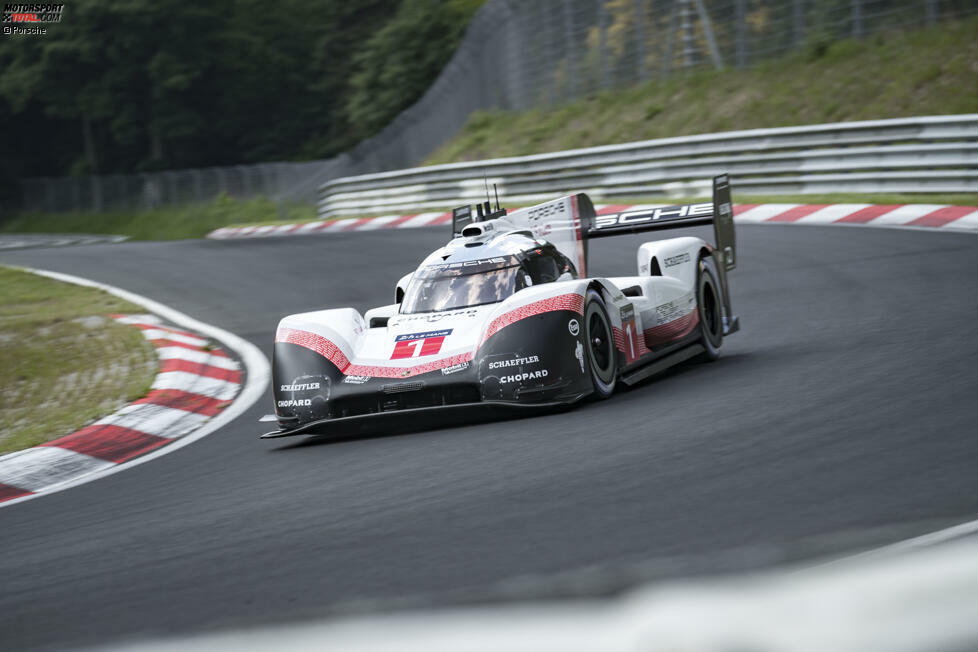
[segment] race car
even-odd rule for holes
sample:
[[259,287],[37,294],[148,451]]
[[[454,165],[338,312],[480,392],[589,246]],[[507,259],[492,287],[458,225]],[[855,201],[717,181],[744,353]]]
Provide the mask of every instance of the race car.
[[[736,266],[735,238],[728,176],[713,178],[713,203],[697,203],[598,215],[586,194],[580,193],[510,212],[486,203],[454,209],[452,222],[453,238],[395,284],[395,303],[361,313],[349,307],[287,315],[278,325],[273,351],[273,386],[275,413],[262,418],[280,426],[261,437],[270,438],[308,433],[327,434],[355,422],[355,430],[430,416],[436,423],[450,411],[488,410],[500,413],[569,405],[587,398],[606,399],[620,383],[630,385],[691,357],[717,359],[724,336],[739,330],[739,319],[732,314],[727,273]],[[636,276],[597,278],[587,276],[587,243],[592,238],[713,223],[716,246],[689,236],[646,242],[638,248]]]

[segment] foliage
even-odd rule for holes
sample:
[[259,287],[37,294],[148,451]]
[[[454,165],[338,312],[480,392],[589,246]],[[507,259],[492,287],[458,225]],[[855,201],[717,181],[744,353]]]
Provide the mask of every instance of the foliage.
[[472,15],[483,0],[403,0],[395,17],[369,38],[365,46],[354,58],[356,71],[351,80],[351,92],[347,101],[348,115],[357,117],[357,135],[362,138],[380,130],[400,112],[418,100],[450,58]]
[[978,17],[919,30],[885,32],[862,41],[813,42],[812,47],[783,58],[740,70],[700,71],[642,85],[596,93],[557,108],[540,108],[522,112],[476,112],[459,134],[425,161],[430,164],[530,154],[647,139],[732,130],[859,120],[978,112],[976,76]]
[[[320,2],[285,0],[272,4],[255,0],[216,0],[202,3],[171,0],[82,0],[68,4],[61,23],[47,25],[44,36],[5,36],[0,42],[0,121],[4,126],[0,181],[11,195],[16,177],[121,173],[266,161],[328,157],[345,149],[374,130],[423,93],[452,54],[471,15],[483,0],[352,0]],[[370,101],[350,101],[355,94]],[[380,66],[383,70],[365,70],[364,66]]]

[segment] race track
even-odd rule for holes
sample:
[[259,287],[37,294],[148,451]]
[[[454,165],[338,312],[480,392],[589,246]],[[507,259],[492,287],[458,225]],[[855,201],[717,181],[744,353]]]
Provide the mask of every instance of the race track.
[[[684,366],[604,402],[541,417],[349,441],[259,440],[258,416],[271,411],[271,395],[232,425],[160,459],[73,489],[0,509],[0,650],[51,649],[368,609],[516,596],[513,579],[531,575],[518,595],[584,591],[657,576],[761,566],[862,549],[975,518],[978,513],[978,444],[975,422],[978,387],[978,237],[964,234],[835,227],[751,226],[738,228],[740,266],[732,276],[733,302],[744,328],[726,341],[720,362]],[[249,240],[119,244],[4,252],[0,261],[71,273],[135,291],[241,335],[269,353],[275,325],[284,314],[326,306],[366,308],[390,302],[395,281],[447,236],[447,228]],[[645,235],[592,242],[592,274],[633,274],[635,250]],[[547,578],[592,565],[604,569],[590,585]]]

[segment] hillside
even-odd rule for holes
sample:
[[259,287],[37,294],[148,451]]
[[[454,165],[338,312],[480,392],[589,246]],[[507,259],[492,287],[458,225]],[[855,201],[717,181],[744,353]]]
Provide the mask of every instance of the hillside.
[[526,112],[480,112],[472,115],[463,130],[424,162],[430,164],[537,153],[665,137],[744,129],[911,116],[978,112],[978,18],[921,30],[885,33],[862,41],[842,41],[827,45],[813,45],[788,58],[778,59],[742,70],[704,71],[630,88],[607,91],[559,108],[541,108]]

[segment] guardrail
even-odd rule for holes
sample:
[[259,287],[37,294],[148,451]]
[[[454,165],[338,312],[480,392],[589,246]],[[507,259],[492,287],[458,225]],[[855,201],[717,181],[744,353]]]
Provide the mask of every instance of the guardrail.
[[739,131],[662,139],[534,155],[441,165],[333,179],[320,187],[319,213],[322,217],[442,208],[485,198],[485,184],[496,185],[501,200],[530,202],[574,191],[583,191],[598,199],[661,194],[670,198],[709,194],[709,177],[728,171],[739,194],[783,194],[913,192],[978,193],[978,113]]

